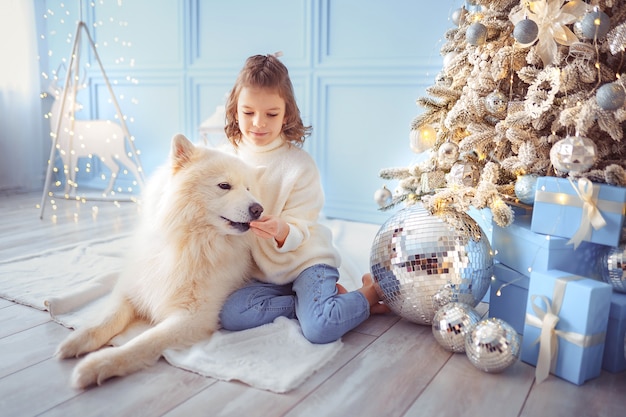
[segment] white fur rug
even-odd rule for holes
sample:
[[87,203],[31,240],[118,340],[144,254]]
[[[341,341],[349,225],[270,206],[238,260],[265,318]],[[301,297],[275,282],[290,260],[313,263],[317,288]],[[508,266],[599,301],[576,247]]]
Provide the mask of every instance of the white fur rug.
[[[46,252],[0,262],[0,297],[41,310],[49,311],[53,319],[66,327],[79,328],[87,321],[109,294],[118,276],[130,240],[127,235],[114,238],[86,242],[76,245],[52,249]],[[169,350],[163,355],[170,364],[205,376],[227,381],[238,380],[256,388],[282,393],[287,392],[297,387],[316,371],[329,362],[342,347],[341,341],[323,345],[312,344],[303,337],[297,321],[281,318],[268,325],[240,332],[219,331],[210,339],[183,350]],[[349,291],[359,287],[362,274],[369,270],[369,249],[379,226],[331,220],[326,220],[326,224],[333,232],[335,244],[342,255],[341,282]],[[113,340],[112,344],[122,344],[146,328],[133,328]]]

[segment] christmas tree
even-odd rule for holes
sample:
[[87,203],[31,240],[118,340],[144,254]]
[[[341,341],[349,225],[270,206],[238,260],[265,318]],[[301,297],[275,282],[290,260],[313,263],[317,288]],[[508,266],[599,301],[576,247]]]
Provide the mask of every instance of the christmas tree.
[[381,205],[384,209],[403,203],[410,204],[420,200],[432,213],[447,208],[465,212],[472,206],[479,209],[489,207],[497,224],[504,227],[512,223],[514,217],[511,205],[528,202],[526,196],[537,176],[584,177],[593,182],[626,187],[626,148],[623,138],[626,117],[624,73],[626,66],[626,0],[571,1],[555,0],[467,0],[465,5],[453,12],[451,18],[455,26],[447,31],[442,49],[443,68],[427,91],[428,96],[417,99],[417,104],[424,110],[411,123],[411,147],[414,152],[428,152],[421,162],[413,166],[383,169],[380,173],[381,178],[400,180],[395,193]]

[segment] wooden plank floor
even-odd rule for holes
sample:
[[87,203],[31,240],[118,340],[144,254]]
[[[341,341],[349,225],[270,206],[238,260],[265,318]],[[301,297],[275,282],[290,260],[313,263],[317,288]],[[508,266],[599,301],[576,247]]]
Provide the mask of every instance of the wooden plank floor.
[[[72,389],[67,383],[75,360],[59,361],[53,357],[54,348],[70,331],[51,321],[47,313],[0,299],[0,416],[94,416],[101,415],[140,416],[408,416],[561,416],[616,417],[626,415],[626,373],[614,374],[603,371],[602,376],[579,387],[552,376],[540,385],[533,383],[534,368],[520,361],[501,374],[487,374],[475,369],[463,354],[452,354],[443,350],[432,336],[430,327],[415,325],[392,315],[374,316],[343,338],[344,348],[335,358],[298,388],[286,394],[277,394],[250,388],[242,383],[217,381],[172,367],[162,360],[154,367],[127,377],[110,380],[102,386],[84,391]],[[0,260],[7,259],[81,241],[129,231],[137,218],[138,206],[132,203],[88,202],[56,201],[56,211],[48,204],[43,220],[39,220],[39,194],[0,195]]]

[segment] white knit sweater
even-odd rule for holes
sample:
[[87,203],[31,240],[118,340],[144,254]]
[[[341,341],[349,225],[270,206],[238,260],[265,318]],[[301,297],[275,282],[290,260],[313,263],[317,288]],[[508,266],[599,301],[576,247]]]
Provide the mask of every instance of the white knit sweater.
[[317,167],[311,156],[304,150],[292,145],[280,137],[266,146],[259,147],[244,138],[234,152],[249,165],[267,167],[259,182],[260,189],[254,191],[264,208],[264,214],[279,216],[288,223],[290,230],[283,246],[279,248],[275,240],[256,237],[256,244],[252,251],[257,268],[253,277],[263,281],[278,284],[283,284],[293,281],[304,269],[317,264],[325,264],[339,268],[341,258],[332,244],[331,231],[317,222],[324,203],[324,196]]

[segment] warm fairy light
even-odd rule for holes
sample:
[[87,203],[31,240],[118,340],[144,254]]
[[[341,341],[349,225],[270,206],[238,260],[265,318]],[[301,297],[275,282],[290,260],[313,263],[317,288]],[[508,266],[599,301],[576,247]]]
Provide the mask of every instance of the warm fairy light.
[[501,208],[507,205],[506,204],[504,201],[503,201],[499,199],[495,201],[494,200],[494,204],[493,202],[495,208]]
[[436,141],[437,136],[437,132],[433,126],[429,124],[424,125],[411,131],[410,138],[410,147],[413,152],[417,153],[421,153],[433,147]]
[[475,12],[477,13],[473,13],[470,20],[471,20],[472,23],[476,23],[483,19],[484,16],[483,13]]
[[503,289],[508,286],[516,283],[524,278],[525,277],[521,275],[511,281],[503,284],[497,289],[495,293],[497,297],[501,296],[502,292]]
[[[71,45],[78,41],[75,36],[77,23],[83,19],[82,5],[68,7],[65,3],[57,3],[44,11],[43,18],[50,21],[49,27],[58,27],[44,34],[39,34],[38,39],[44,43],[42,49],[48,53],[50,65],[58,68],[40,72],[41,79],[45,81],[45,85],[50,85],[49,91],[40,93],[40,99],[59,99],[63,88],[68,88],[63,85],[71,60],[79,60],[84,49],[68,58],[69,46],[60,46],[64,51],[51,50],[48,45]],[[60,131],[62,136],[74,138],[74,147],[57,143],[55,149],[62,158],[72,157],[71,163],[58,164],[60,158],[56,156],[48,161],[49,171],[52,176],[51,189],[46,190],[49,199],[57,194],[67,199],[74,199],[85,204],[87,198],[79,192],[79,181],[82,185],[82,172],[88,177],[107,182],[111,178],[116,178],[103,165],[91,163],[95,155],[89,154],[87,163],[78,163],[77,159],[82,158],[84,153],[89,152],[89,138],[82,135],[79,131],[65,127]],[[113,16],[107,16],[90,25],[88,31],[105,26],[113,26],[121,28],[113,30],[111,38],[107,39],[100,38],[95,46],[96,51],[104,47],[120,49],[124,51],[132,46],[132,42],[123,38],[128,23]],[[81,60],[79,73],[74,72],[70,78],[72,84],[80,84],[84,89],[89,83],[84,80],[92,76],[92,71],[100,70],[99,65],[94,66],[85,60]],[[139,159],[140,152],[135,149],[135,138],[128,134],[128,139],[132,150],[123,155],[136,162],[138,172],[143,173]],[[119,56],[104,64],[105,68],[122,64],[133,67],[136,59],[126,56]],[[133,177],[127,179],[132,185],[117,186],[117,191],[131,193],[139,187],[140,179]],[[125,123],[134,123],[134,117],[121,113],[117,105],[117,111],[112,119],[117,120],[126,129]],[[69,124],[85,122],[85,117],[73,117],[73,112],[70,111]],[[130,100],[132,104],[140,104],[137,99],[122,93],[117,100]],[[137,85],[140,81],[129,75],[121,77],[128,84]],[[54,113],[50,111],[42,116],[53,124]],[[51,127],[50,136],[52,142],[58,140],[55,129]],[[88,6],[95,8],[104,2],[90,1]],[[112,79],[107,81],[112,85],[119,85],[118,80]],[[77,180],[69,180],[69,171]],[[115,192],[103,196],[111,199]],[[129,175],[129,169],[124,169],[124,175]],[[88,16],[97,16],[93,10]],[[109,103],[115,104],[115,100],[108,99]],[[80,104],[71,102],[70,106]],[[101,168],[105,172],[98,172]]]

